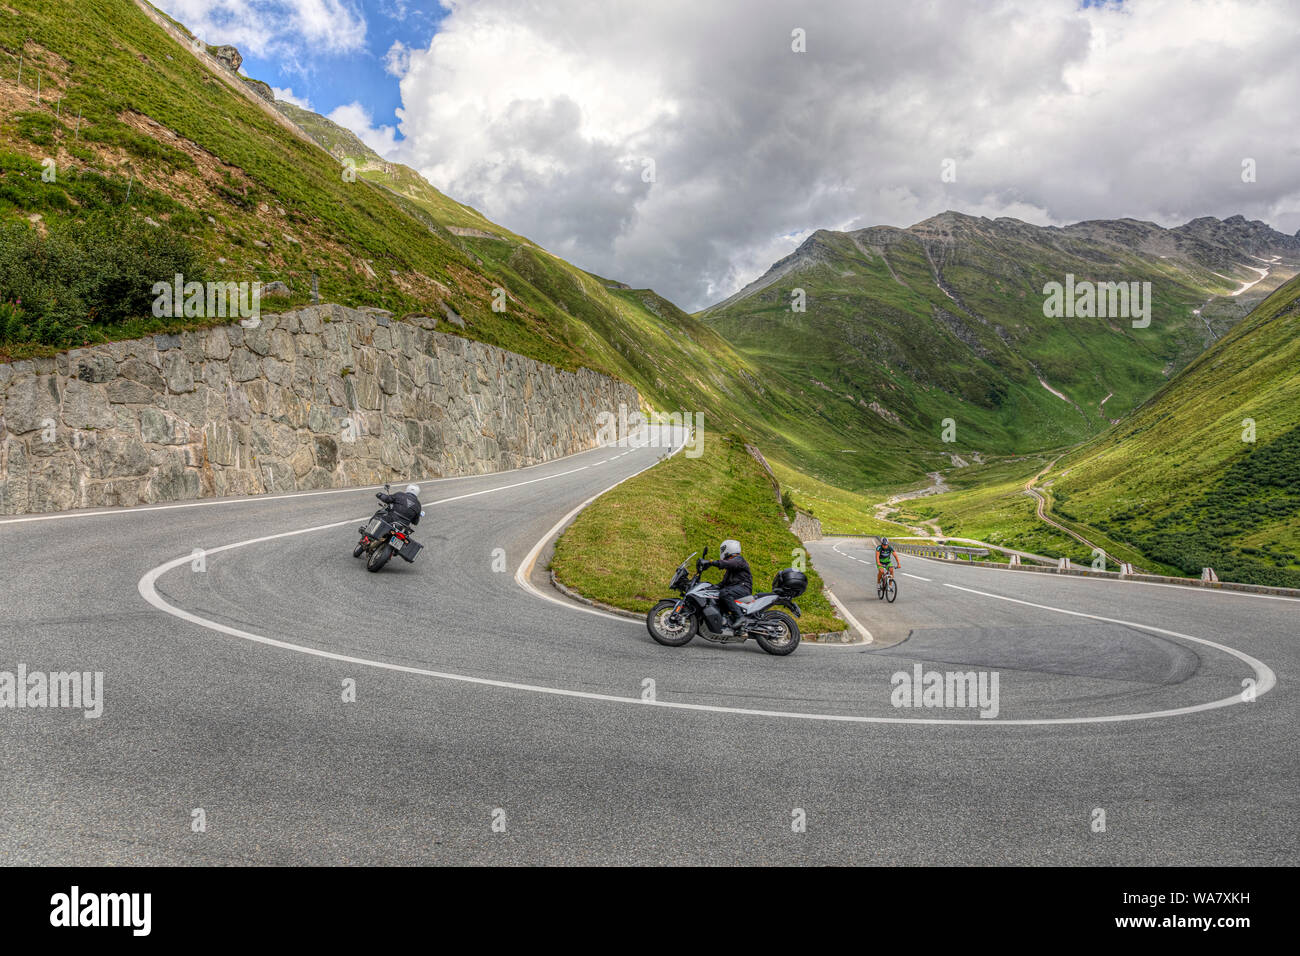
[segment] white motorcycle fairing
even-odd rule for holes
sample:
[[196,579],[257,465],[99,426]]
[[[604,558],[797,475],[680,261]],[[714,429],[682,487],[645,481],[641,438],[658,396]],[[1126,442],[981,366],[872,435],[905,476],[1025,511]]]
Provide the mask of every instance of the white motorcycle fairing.
[[735,602],[747,616],[763,611],[778,600],[778,596],[773,593],[760,596],[749,596],[737,599]]

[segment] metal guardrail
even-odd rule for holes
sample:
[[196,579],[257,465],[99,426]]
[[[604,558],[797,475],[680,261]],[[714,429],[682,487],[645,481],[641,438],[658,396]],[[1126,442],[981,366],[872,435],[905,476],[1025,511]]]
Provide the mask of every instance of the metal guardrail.
[[991,554],[990,549],[942,545],[911,545],[895,544],[896,550],[919,556],[953,560],[962,555],[966,556],[969,561],[973,561],[975,557],[985,557]]
[[[1203,568],[1201,578],[1187,578],[1134,572],[1132,564],[1120,563],[1118,571],[1075,567],[1057,558],[1047,563],[1029,558],[1016,559],[1013,552],[1014,563],[994,561],[970,562],[972,566],[993,570],[1007,570],[1040,573],[1049,573],[1143,583],[1155,583],[1187,587],[1272,595],[1300,600],[1300,588],[1227,582],[1220,581],[1213,568]],[[972,552],[978,556],[982,550],[927,543],[923,545],[904,544],[895,540],[895,549],[922,556],[956,561],[956,552]],[[874,535],[834,535],[830,537],[851,537],[874,538]],[[984,554],[992,553],[985,549]]]

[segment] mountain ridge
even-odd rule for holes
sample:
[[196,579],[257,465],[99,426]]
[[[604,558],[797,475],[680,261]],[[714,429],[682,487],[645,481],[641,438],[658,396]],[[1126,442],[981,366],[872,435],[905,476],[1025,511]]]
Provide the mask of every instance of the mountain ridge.
[[[704,316],[744,299],[783,277],[799,264],[825,261],[816,252],[826,249],[828,236],[847,236],[868,247],[893,245],[909,236],[936,242],[953,238],[954,228],[969,234],[974,223],[986,223],[1003,228],[1005,237],[1058,233],[1066,237],[1099,241],[1128,250],[1165,248],[1180,252],[1189,251],[1189,247],[1201,253],[1202,258],[1190,257],[1200,265],[1207,266],[1220,261],[1209,254],[1215,245],[1225,247],[1220,238],[1225,231],[1233,232],[1237,239],[1235,248],[1243,250],[1272,251],[1280,248],[1300,259],[1300,229],[1293,237],[1279,231],[1260,220],[1247,220],[1241,213],[1222,219],[1209,216],[1197,217],[1177,226],[1163,227],[1154,222],[1126,217],[1117,219],[1085,220],[1063,226],[1039,226],[1011,217],[992,218],[967,214],[956,210],[948,210],[904,228],[881,224],[845,231],[818,229],[802,241],[794,251],[774,263],[767,271],[735,293],[698,311],[697,315]],[[1166,243],[1150,243],[1158,237],[1169,237]],[[1131,240],[1136,236],[1145,241],[1136,245]]]
[[[754,282],[697,315],[747,358],[792,391],[821,389],[856,409],[876,410],[871,442],[861,453],[868,469],[899,474],[895,487],[978,454],[990,457],[1064,448],[1096,435],[1153,395],[1169,378],[1219,338],[1280,283],[1300,272],[1300,240],[1241,217],[1195,219],[1172,229],[1135,219],[1086,221],[1063,227],[1041,227],[1008,217],[994,219],[949,211],[908,227],[872,226],[850,231],[816,230]],[[1053,316],[1045,294],[1052,286],[1078,283],[1079,290],[1103,284],[1123,314]],[[833,484],[856,481],[852,471],[823,458],[818,478]],[[912,452],[900,469],[894,451],[911,445]],[[1111,301],[1104,293],[1093,306]]]

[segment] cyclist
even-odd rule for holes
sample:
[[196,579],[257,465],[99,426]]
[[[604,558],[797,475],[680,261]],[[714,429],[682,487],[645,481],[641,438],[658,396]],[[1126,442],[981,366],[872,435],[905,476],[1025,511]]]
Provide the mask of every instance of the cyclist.
[[898,554],[894,550],[887,537],[882,536],[875,551],[878,570],[877,582],[878,586],[883,582],[886,573],[892,574],[892,567],[900,564]]

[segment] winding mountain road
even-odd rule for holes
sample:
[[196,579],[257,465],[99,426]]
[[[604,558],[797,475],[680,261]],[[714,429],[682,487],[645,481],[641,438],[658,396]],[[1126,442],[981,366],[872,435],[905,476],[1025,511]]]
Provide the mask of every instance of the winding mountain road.
[[[350,556],[357,524],[374,510],[371,488],[0,519],[0,579],[4,582],[0,669],[103,671],[103,716],[92,720],[70,710],[0,709],[0,862],[84,864],[791,863],[1114,863],[1249,864],[1298,862],[1296,726],[1297,602],[1239,594],[985,570],[905,558],[897,604],[875,601],[866,542],[840,539],[810,545],[816,564],[874,642],[802,647],[789,658],[768,657],[754,645],[659,647],[640,624],[569,604],[544,590],[545,541],[581,503],[658,460],[663,447],[603,448],[522,471],[425,483],[421,558],[370,575]],[[917,667],[999,675],[995,717],[968,707],[894,707],[894,677]]]

